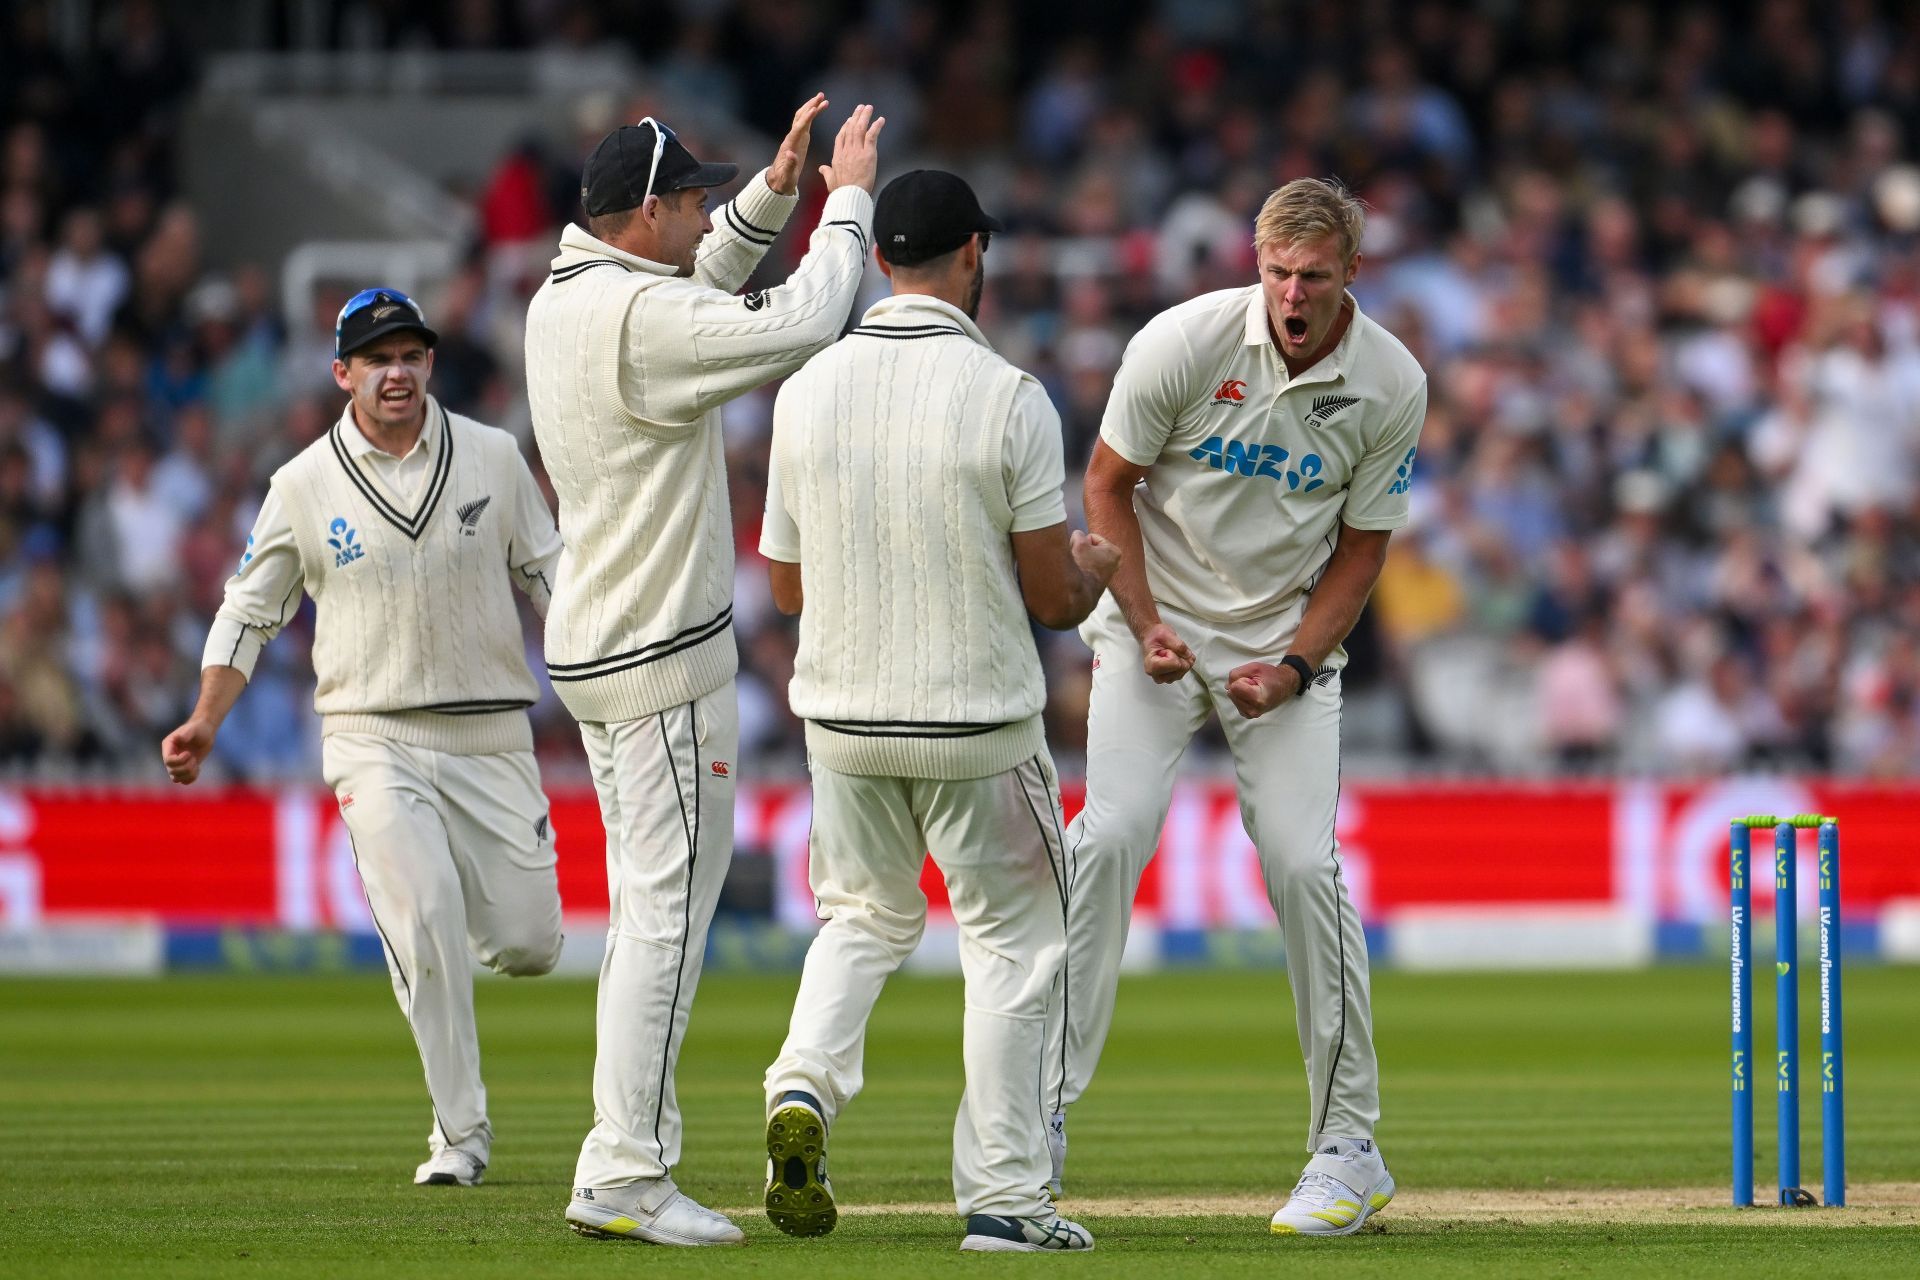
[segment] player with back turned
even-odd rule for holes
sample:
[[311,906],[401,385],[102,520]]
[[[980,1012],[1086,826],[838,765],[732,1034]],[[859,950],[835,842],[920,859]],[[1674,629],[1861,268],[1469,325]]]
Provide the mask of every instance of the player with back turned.
[[316,708],[323,717],[323,770],[338,803],[401,1006],[421,1054],[433,1112],[429,1159],[415,1172],[417,1184],[471,1186],[481,1181],[493,1141],[481,1076],[469,954],[499,973],[546,974],[558,959],[562,934],[554,837],[537,771],[527,710],[539,693],[526,664],[511,588],[519,588],[544,614],[560,542],[551,513],[512,437],[447,411],[426,393],[436,336],[416,304],[395,289],[369,289],[350,299],[338,317],[333,375],[350,400],[332,429],[276,472],[207,639],[197,709],[162,745],[163,762],[176,783],[195,782],[221,723],[245,687],[262,648],[290,620],[302,589],[315,600]]
[[1119,959],[1139,878],[1158,844],[1180,755],[1210,712],[1217,712],[1234,757],[1240,804],[1281,927],[1309,1087],[1308,1166],[1272,1224],[1275,1234],[1347,1234],[1391,1199],[1395,1186],[1372,1140],[1379,1109],[1365,939],[1341,873],[1334,832],[1339,790],[1341,646],[1378,578],[1391,530],[1405,524],[1412,467],[1426,408],[1426,376],[1401,343],[1360,311],[1351,294],[1364,215],[1356,199],[1330,182],[1299,178],[1270,195],[1255,221],[1258,284],[1206,294],[1156,316],[1128,345],[1083,487],[1090,527],[1118,545],[1124,557],[1108,598],[1081,631],[1096,654],[1088,727],[1087,804],[1067,833],[1074,864],[1066,993],[1051,1009],[1046,1085],[1057,1181],[1065,1165],[1065,1110],[1088,1086],[1113,1017]]
[[806,725],[813,796],[810,881],[825,924],[809,949],[785,1044],[767,1073],[768,1216],[789,1234],[822,1235],[837,1219],[824,1163],[827,1130],[863,1085],[865,1025],[884,984],[917,945],[926,920],[919,875],[929,851],[949,889],[966,981],[963,1050],[966,1083],[953,1130],[952,1178],[967,1251],[1079,1251],[1093,1248],[1091,1233],[1058,1215],[1047,1193],[1048,1154],[1038,1093],[1047,1006],[1064,956],[1069,872],[1054,771],[1041,727],[1046,688],[1028,617],[1057,629],[1078,625],[1098,601],[1119,559],[1112,545],[1067,526],[1060,419],[1038,381],[995,354],[976,322],[990,236],[1000,228],[957,175],[923,169],[899,176],[879,195],[874,222],[879,260],[893,287],[848,336],[788,380],[776,402],[762,543],[777,607],[802,617],[790,701]]

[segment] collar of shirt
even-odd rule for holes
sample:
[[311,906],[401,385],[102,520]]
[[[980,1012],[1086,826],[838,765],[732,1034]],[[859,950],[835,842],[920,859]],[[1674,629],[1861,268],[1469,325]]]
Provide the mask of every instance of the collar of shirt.
[[405,455],[395,456],[380,449],[362,433],[354,417],[351,401],[344,410],[340,422],[340,435],[349,455],[357,461],[363,461],[371,457],[396,461],[402,461],[416,457],[428,460],[433,458],[438,442],[437,426],[441,418],[441,412],[436,400],[429,395],[425,400],[425,416],[421,430],[415,444]]
[[[1316,382],[1329,382],[1345,377],[1357,334],[1361,327],[1363,314],[1351,291],[1343,291],[1344,304],[1352,308],[1352,317],[1346,331],[1333,351],[1302,373],[1288,377],[1284,385],[1293,386]],[[1245,330],[1245,344],[1249,346],[1264,345],[1274,348],[1274,357],[1284,362],[1274,344],[1264,299],[1264,290],[1256,284],[1249,302]]]
[[663,276],[674,276],[678,274],[676,268],[619,249],[598,239],[576,224],[570,223],[562,230],[558,253],[551,263],[551,269],[556,271],[566,266],[575,264],[587,257],[598,257],[612,260],[632,269]]
[[975,342],[991,350],[992,345],[975,323],[960,308],[930,295],[917,293],[901,293],[884,298],[872,305],[863,315],[860,325],[894,328],[929,325],[945,325],[956,327]]

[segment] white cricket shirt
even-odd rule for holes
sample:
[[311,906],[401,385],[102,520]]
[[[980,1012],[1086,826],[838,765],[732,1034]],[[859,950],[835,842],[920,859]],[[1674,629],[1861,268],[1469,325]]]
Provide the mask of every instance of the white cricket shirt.
[[564,546],[547,621],[545,657],[555,692],[577,720],[601,724],[636,719],[696,699],[730,682],[737,670],[738,648],[731,627],[735,545],[720,419],[724,404],[796,369],[839,336],[858,289],[869,247],[873,198],[860,187],[842,186],[828,196],[805,256],[788,279],[761,291],[736,295],[796,202],[771,190],[763,172],[716,214],[690,277],[597,240],[576,226],[565,228],[551,274],[528,305],[525,372],[534,434],[557,495]]
[[954,779],[991,776],[1043,750],[1045,683],[1018,580],[1010,536],[1063,523],[1063,448],[1059,417],[1038,382],[1000,357],[964,311],[928,295],[905,293],[877,302],[847,338],[813,359],[784,385],[776,403],[761,551],[770,559],[802,564],[805,600],[790,695],[814,759],[840,773]]
[[527,666],[509,583],[523,591],[544,615],[561,546],[552,514],[514,440],[504,432],[445,411],[429,396],[421,438],[403,459],[381,452],[358,430],[350,405],[332,429],[276,472],[203,650],[203,666],[229,665],[250,678],[261,649],[289,621],[303,589],[318,605],[312,658],[318,680],[315,702],[326,733],[363,732],[455,754],[531,749],[531,733],[524,710],[539,694]]
[[1255,285],[1203,295],[1155,316],[1129,343],[1103,419],[1100,436],[1115,453],[1149,470],[1133,500],[1142,532],[1149,585],[1156,600],[1204,620],[1224,624],[1266,619],[1303,606],[1332,552],[1340,522],[1362,530],[1395,529],[1406,522],[1409,490],[1426,404],[1426,376],[1406,347],[1354,305],[1350,327],[1333,352],[1298,377],[1291,377],[1271,337],[1261,287]]

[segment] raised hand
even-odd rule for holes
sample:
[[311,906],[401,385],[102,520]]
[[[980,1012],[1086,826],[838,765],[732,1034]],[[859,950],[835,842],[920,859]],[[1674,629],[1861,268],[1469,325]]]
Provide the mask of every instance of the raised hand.
[[842,186],[853,185],[872,193],[875,188],[877,173],[877,138],[885,123],[885,117],[873,117],[873,107],[869,104],[859,104],[842,125],[837,135],[831,164],[820,166],[820,173],[830,192]]
[[1192,651],[1171,627],[1162,622],[1148,627],[1139,637],[1144,672],[1158,684],[1174,683],[1192,670],[1196,660]]
[[1083,573],[1094,580],[1100,590],[1105,590],[1121,562],[1121,550],[1112,542],[1097,534],[1074,530],[1071,536],[1070,550],[1073,560]]
[[829,104],[824,94],[816,93],[796,111],[789,132],[781,143],[768,170],[767,183],[778,194],[789,195],[796,193],[799,175],[808,151],[813,124]]

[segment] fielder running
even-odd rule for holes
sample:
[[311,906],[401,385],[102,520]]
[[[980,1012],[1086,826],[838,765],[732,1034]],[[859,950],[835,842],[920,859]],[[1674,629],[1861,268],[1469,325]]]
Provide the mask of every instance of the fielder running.
[[415,304],[395,289],[370,289],[352,297],[338,317],[333,375],[350,402],[333,429],[276,472],[205,646],[200,694],[193,716],[162,742],[163,761],[175,783],[192,784],[267,641],[289,621],[303,588],[318,607],[313,650],[326,782],[336,795],[399,1001],[421,1054],[434,1118],[416,1184],[473,1186],[488,1167],[491,1139],[472,1002],[471,958],[515,976],[545,974],[558,958],[562,938],[554,838],[534,759],[527,709],[539,693],[526,664],[510,583],[544,613],[560,542],[551,513],[512,437],[443,409],[426,391],[436,336]]
[[809,950],[785,1045],[767,1073],[768,1216],[788,1234],[821,1235],[837,1217],[825,1168],[826,1131],[862,1086],[865,1024],[885,982],[917,945],[926,919],[918,873],[929,850],[948,884],[966,980],[965,1089],[954,1126],[952,1173],[968,1251],[1091,1250],[1092,1236],[1057,1213],[1045,1186],[1050,1166],[1038,1092],[1048,1001],[1064,955],[1068,873],[1054,771],[1041,730],[1045,683],[1027,616],[1058,630],[1079,624],[1100,597],[1119,557],[1104,539],[1067,531],[1060,420],[1039,383],[996,355],[975,323],[993,221],[954,174],[915,170],[881,192],[874,219],[879,259],[894,288],[839,345],[813,359],[783,387],[776,403],[763,543],[777,607],[802,619],[790,701],[806,724],[813,792],[810,879],[825,924]]
[[679,1191],[671,1176],[682,1146],[673,1072],[702,964],[706,934],[733,850],[737,648],[730,623],[735,552],[720,421],[725,402],[793,370],[840,335],[865,264],[880,121],[858,106],[840,131],[825,179],[830,192],[806,257],[783,285],[735,296],[793,210],[811,126],[827,102],[818,95],[800,108],[774,162],[710,219],[706,191],[735,177],[737,165],[699,163],[667,128],[650,120],[609,133],[586,163],[581,189],[588,227],[567,226],[550,277],[530,302],[526,338],[528,388],[536,438],[559,497],[563,550],[547,625],[546,659],[555,690],[580,724],[606,831],[611,920],[600,980],[593,1094],[596,1121],[579,1155],[567,1220],[577,1231],[675,1245],[742,1244],[740,1229]]
[[1395,1186],[1372,1140],[1379,1109],[1364,936],[1341,875],[1334,833],[1339,786],[1341,646],[1377,580],[1391,529],[1402,526],[1426,397],[1424,374],[1405,347],[1360,311],[1346,287],[1357,275],[1363,211],[1354,197],[1328,182],[1299,178],[1269,196],[1255,222],[1259,284],[1205,295],[1156,316],[1127,347],[1084,484],[1090,527],[1118,545],[1124,558],[1109,598],[1081,631],[1096,654],[1090,710],[1086,806],[1067,833],[1074,864],[1067,995],[1052,1011],[1047,1069],[1056,1178],[1065,1164],[1064,1111],[1088,1086],[1112,1019],[1119,961],[1138,881],[1159,840],[1180,755],[1210,711],[1217,711],[1234,757],[1241,810],[1282,929],[1309,1089],[1308,1166],[1288,1201],[1271,1219],[1274,1233],[1348,1234],[1391,1199]]

